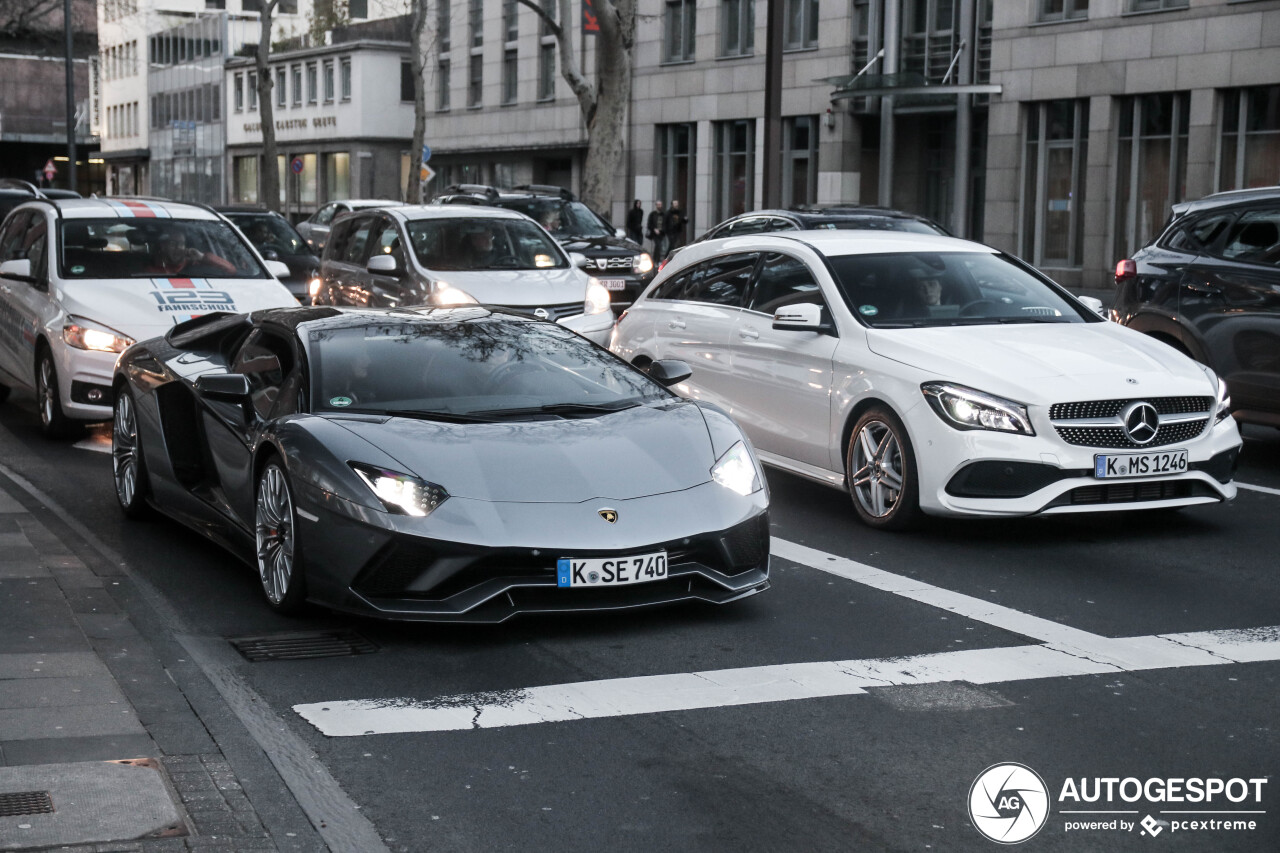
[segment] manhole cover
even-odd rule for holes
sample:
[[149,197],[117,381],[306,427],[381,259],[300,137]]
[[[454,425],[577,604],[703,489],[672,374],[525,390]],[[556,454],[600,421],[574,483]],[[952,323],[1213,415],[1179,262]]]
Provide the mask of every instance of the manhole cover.
[[278,660],[297,660],[341,656],[348,656],[374,653],[380,649],[377,645],[352,631],[323,631],[236,638],[229,641],[248,661],[255,662]]
[[0,793],[0,817],[13,817],[26,815],[52,813],[54,808],[48,791],[33,791],[29,792]]

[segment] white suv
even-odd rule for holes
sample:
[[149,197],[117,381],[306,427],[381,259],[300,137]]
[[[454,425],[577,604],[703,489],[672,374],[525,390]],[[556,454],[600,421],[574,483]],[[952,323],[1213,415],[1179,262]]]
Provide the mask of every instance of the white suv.
[[135,341],[161,335],[174,325],[197,315],[219,311],[236,313],[298,304],[276,276],[288,274],[284,264],[264,260],[226,219],[206,208],[177,202],[125,199],[35,200],[13,209],[0,228],[0,400],[7,398],[12,385],[34,389],[46,436],[73,434],[81,423],[112,418],[112,375],[117,355]]

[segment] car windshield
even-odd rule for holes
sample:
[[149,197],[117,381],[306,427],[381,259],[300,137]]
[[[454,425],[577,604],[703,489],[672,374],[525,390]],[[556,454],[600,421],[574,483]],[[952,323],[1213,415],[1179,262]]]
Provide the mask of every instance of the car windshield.
[[593,416],[672,397],[665,389],[614,356],[567,329],[555,325],[496,318],[478,309],[475,317],[454,322],[372,323],[366,326],[311,330],[308,337],[315,411],[342,411],[397,415],[458,422]]
[[106,279],[166,277],[265,278],[269,276],[234,229],[223,221],[211,220],[148,219],[60,219],[61,273],[67,279]]
[[234,213],[226,215],[238,227],[260,252],[273,251],[282,256],[302,254],[309,251],[301,237],[291,225],[281,217],[262,214],[247,214]]
[[450,218],[417,220],[406,223],[410,241],[418,261],[427,269],[445,271],[564,269],[570,265],[555,242],[530,221],[514,218]]
[[582,202],[543,197],[501,200],[500,207],[523,213],[538,222],[559,240],[586,239],[615,236],[613,230],[607,226]]
[[981,324],[1086,322],[1085,316],[1047,283],[1005,257],[983,252],[863,254],[827,257],[838,287],[850,311],[872,328],[893,328]]

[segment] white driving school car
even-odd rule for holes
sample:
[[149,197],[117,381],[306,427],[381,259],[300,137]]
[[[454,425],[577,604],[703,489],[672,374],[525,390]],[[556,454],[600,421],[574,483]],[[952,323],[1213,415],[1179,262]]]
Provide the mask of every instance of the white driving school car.
[[725,407],[749,436],[762,462],[851,492],[858,517],[871,526],[892,529],[908,526],[921,513],[949,516],[1005,516],[1186,506],[1235,498],[1234,472],[1241,443],[1224,383],[1210,370],[1155,340],[1104,319],[1037,271],[987,246],[942,236],[902,233],[807,232],[717,239],[685,248],[619,320],[611,342],[612,351],[640,367],[661,359],[679,359],[693,366],[692,377],[675,390]]
[[73,432],[79,423],[112,419],[112,375],[117,355],[137,340],[160,336],[176,324],[205,313],[221,311],[236,313],[298,304],[275,276],[288,274],[280,262],[265,261],[226,219],[202,207],[163,200],[95,199],[35,200],[15,208],[0,227],[0,401],[17,385],[35,390],[44,434],[52,436]]

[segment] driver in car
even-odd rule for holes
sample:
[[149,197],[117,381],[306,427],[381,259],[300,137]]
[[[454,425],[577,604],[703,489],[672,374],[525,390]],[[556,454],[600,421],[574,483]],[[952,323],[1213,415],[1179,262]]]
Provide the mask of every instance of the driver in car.
[[199,267],[212,267],[221,273],[236,274],[237,270],[234,264],[215,254],[203,252],[197,248],[187,246],[185,230],[179,228],[162,230],[157,237],[157,244],[148,273],[171,277],[187,275],[193,269]]
[[500,256],[496,248],[493,231],[487,226],[481,223],[474,223],[467,226],[464,232],[463,251],[463,260],[466,268],[475,269],[483,269],[493,265],[494,261]]

